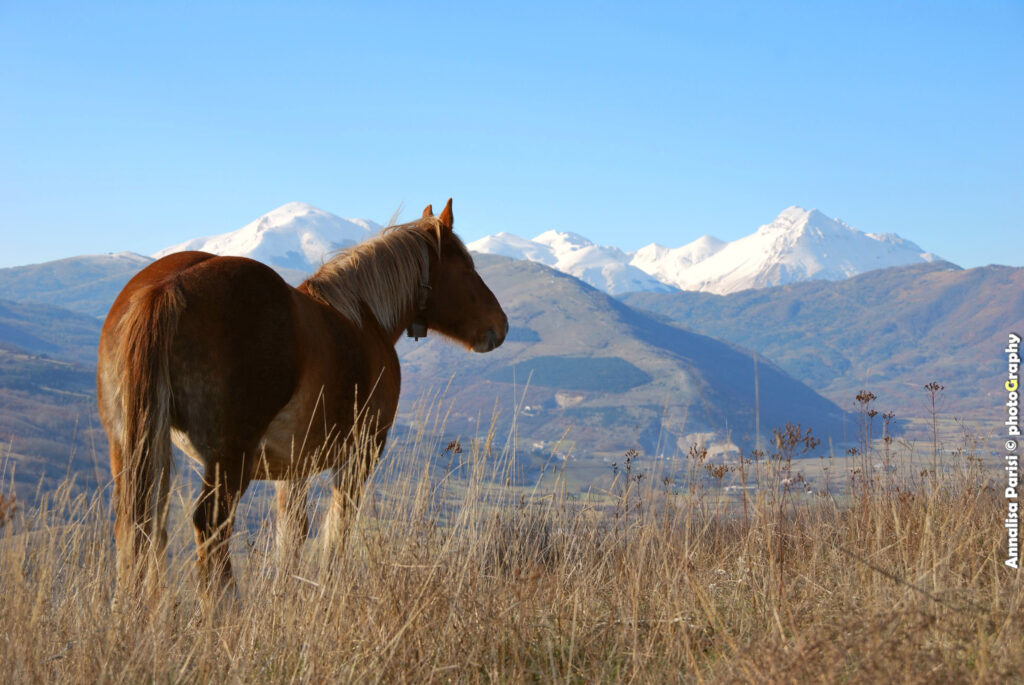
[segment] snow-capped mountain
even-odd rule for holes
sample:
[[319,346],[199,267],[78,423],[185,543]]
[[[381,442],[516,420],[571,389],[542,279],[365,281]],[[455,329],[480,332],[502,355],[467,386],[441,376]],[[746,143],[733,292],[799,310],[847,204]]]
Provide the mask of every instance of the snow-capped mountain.
[[660,281],[655,277],[630,264],[630,255],[615,247],[600,246],[577,234],[569,232],[559,232],[551,230],[543,233],[530,240],[506,233],[500,233],[466,244],[470,250],[539,262],[576,277],[594,287],[614,295],[637,291],[670,291],[676,289]]
[[530,240],[505,232],[500,232],[469,243],[467,247],[473,251],[509,257],[515,259],[539,262],[548,266],[555,266],[558,260],[550,246]]
[[830,219],[817,210],[788,207],[772,222],[759,228],[755,233],[726,244],[709,256],[677,274],[669,281],[683,289],[726,294],[752,288],[761,288],[814,279],[841,280],[869,270],[936,260],[935,256],[922,250],[919,246],[894,234],[878,234],[864,233],[836,219]]
[[154,258],[185,250],[201,250],[224,256],[245,256],[265,263],[275,268],[289,281],[298,280],[316,270],[324,260],[333,251],[359,242],[380,230],[381,225],[362,219],[344,219],[305,203],[291,202],[275,209],[238,230],[215,236],[194,239],[162,250],[154,254]]
[[[576,233],[549,230],[529,240],[509,233],[497,233],[467,244],[470,250],[538,262],[562,271],[614,296],[639,291],[695,290],[723,294],[813,279],[839,280],[874,269],[935,260],[934,256],[895,234],[874,234],[861,232],[836,219],[830,219],[817,210],[790,207],[750,235],[727,243],[707,234],[681,247],[671,248],[652,243],[631,254],[613,246],[601,246]],[[344,219],[304,203],[292,202],[277,208],[234,232],[194,239],[157,252],[153,258],[184,250],[202,250],[221,255],[246,256],[263,262],[277,269],[288,281],[296,284],[313,272],[335,250],[361,241],[380,230],[381,225],[362,219]]]
[[504,232],[469,243],[470,249],[540,262],[575,276],[612,294],[644,290],[664,290],[666,286],[722,294],[813,279],[839,280],[870,270],[936,260],[935,255],[925,252],[917,245],[894,234],[864,233],[837,219],[830,219],[816,209],[808,210],[793,206],[784,210],[770,223],[748,236],[727,243],[707,235],[676,249],[652,243],[631,254],[617,248],[597,245],[577,234],[548,231],[530,241]]
[[705,235],[690,243],[678,248],[669,248],[653,243],[642,248],[632,255],[631,264],[663,282],[673,283],[678,274],[722,249],[727,243],[711,236]]

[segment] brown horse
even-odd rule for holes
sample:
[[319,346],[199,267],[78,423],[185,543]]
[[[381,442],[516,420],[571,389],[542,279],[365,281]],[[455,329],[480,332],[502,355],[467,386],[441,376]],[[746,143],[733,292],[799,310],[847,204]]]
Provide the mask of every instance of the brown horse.
[[361,488],[382,449],[398,405],[401,375],[395,345],[404,330],[421,338],[429,327],[479,353],[501,345],[509,327],[500,305],[475,270],[471,256],[452,229],[451,199],[437,218],[428,206],[418,221],[385,229],[379,236],[339,253],[296,289],[270,268],[253,260],[192,251],[173,254],[151,264],[134,277],[115,300],[101,332],[98,367],[98,409],[109,439],[115,501],[119,583],[140,579],[148,566],[158,571],[163,563],[172,441],[203,467],[203,487],[193,515],[198,551],[199,577],[207,585],[226,587],[233,583],[227,546],[236,505],[252,479],[278,480],[278,541],[298,547],[308,534],[304,483],[310,475],[332,468],[335,488],[325,531],[341,535],[347,510],[358,504]]

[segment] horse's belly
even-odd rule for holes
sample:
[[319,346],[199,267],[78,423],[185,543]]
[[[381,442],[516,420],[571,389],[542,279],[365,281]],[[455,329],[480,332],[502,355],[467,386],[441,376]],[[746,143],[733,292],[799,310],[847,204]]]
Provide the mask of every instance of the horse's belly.
[[342,418],[337,416],[324,417],[322,394],[319,390],[315,393],[305,392],[301,388],[271,420],[260,440],[260,459],[253,477],[276,480],[308,476],[337,466],[345,436],[341,431],[347,433],[349,424],[342,428],[337,422]]
[[[306,441],[312,441],[314,431],[308,430],[310,422],[302,418],[305,414],[303,403],[293,397],[274,417],[257,443],[255,455],[244,454],[245,460],[254,459],[256,464],[252,471],[252,479],[280,480],[321,471],[334,465],[330,463],[315,466],[313,451],[323,452],[321,445],[307,445]],[[207,461],[206,455],[194,445],[186,431],[172,427],[171,441],[189,457],[204,467]]]
[[257,470],[257,478],[282,479],[295,472],[303,449],[304,435],[298,431],[299,416],[304,413],[297,394],[274,416],[260,440],[261,462]]

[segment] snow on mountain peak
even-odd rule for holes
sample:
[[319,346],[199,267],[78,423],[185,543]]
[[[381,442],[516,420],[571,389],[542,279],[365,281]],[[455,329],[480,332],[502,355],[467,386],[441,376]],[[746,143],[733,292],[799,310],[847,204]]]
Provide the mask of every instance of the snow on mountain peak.
[[824,233],[833,233],[847,231],[856,231],[842,221],[828,217],[817,209],[806,210],[798,206],[790,206],[782,211],[773,221],[758,228],[758,233],[785,233],[798,234],[808,232],[820,235]]
[[705,235],[679,248],[669,248],[656,244],[645,246],[634,253],[630,263],[634,266],[657,278],[662,282],[674,284],[679,281],[683,272],[697,263],[709,257],[724,247],[727,243],[709,235]]
[[516,259],[534,261],[553,267],[558,261],[550,247],[506,232],[500,232],[466,244],[468,249],[476,252],[500,255]]
[[472,251],[493,254],[539,262],[574,276],[596,288],[614,294],[643,290],[670,291],[675,289],[629,263],[629,255],[618,248],[601,246],[576,233],[549,230],[530,240],[503,232],[471,242],[466,246]]
[[799,206],[793,205],[782,210],[774,220],[769,224],[760,228],[775,227],[779,228],[790,226],[798,223],[807,219],[812,213],[816,212],[821,213],[816,209],[807,210]]
[[249,257],[268,264],[284,274],[292,282],[302,275],[312,273],[333,251],[359,242],[381,229],[380,225],[363,219],[344,219],[302,202],[290,202],[267,213],[239,229],[228,233],[195,239],[162,250],[154,254],[154,258],[185,250],[200,250],[222,255]]
[[651,243],[634,252],[634,258],[641,257],[647,260],[656,260],[664,257],[671,249],[658,243]]
[[816,209],[808,210],[793,206],[782,211],[771,223],[761,226],[755,233],[728,243],[717,252],[687,270],[673,283],[684,290],[698,290],[722,294],[753,288],[760,288],[813,279],[840,280],[869,270],[932,260],[933,256],[925,253],[911,241],[881,239],[876,235],[864,233],[837,219],[831,219]]
[[546,245],[558,252],[572,251],[596,245],[593,242],[581,235],[571,232],[561,232],[553,230],[549,230],[540,234],[533,239],[534,242]]
[[[613,294],[635,290],[657,290],[672,286],[685,290],[698,290],[721,294],[812,279],[841,279],[869,270],[937,259],[912,242],[891,234],[882,235],[864,233],[815,209],[790,206],[748,236],[729,242],[706,235],[676,249],[653,243],[629,254],[615,247],[597,245],[579,234],[550,230],[529,241],[506,233],[469,243],[470,249],[541,262],[580,278]],[[647,279],[636,277],[636,271],[645,274]]]

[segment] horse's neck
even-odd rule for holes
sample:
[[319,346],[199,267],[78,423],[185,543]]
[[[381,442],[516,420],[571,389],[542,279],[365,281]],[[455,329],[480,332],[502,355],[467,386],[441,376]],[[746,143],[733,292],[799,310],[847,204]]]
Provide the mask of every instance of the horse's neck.
[[325,264],[307,283],[308,289],[325,301],[356,326],[367,327],[372,323],[382,329],[391,341],[395,342],[412,320],[418,309],[420,285],[430,272],[431,255],[418,232],[397,230],[367,243],[353,247],[346,253]]
[[311,278],[297,287],[300,292],[330,308],[359,330],[386,341],[389,345],[394,346],[413,320],[416,309],[415,302],[416,294],[409,296],[405,301],[413,304],[398,304],[394,306],[402,312],[391,327],[386,327],[380,322],[371,305],[354,293],[349,293],[344,303],[339,302],[330,293],[331,288],[313,283]]
[[372,331],[374,335],[379,337],[386,341],[391,347],[395,346],[403,333],[407,329],[413,318],[412,308],[408,308],[409,312],[400,316],[397,324],[392,329],[386,329],[378,320],[368,304],[360,300],[360,321],[356,324],[361,330]]

